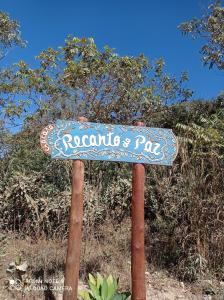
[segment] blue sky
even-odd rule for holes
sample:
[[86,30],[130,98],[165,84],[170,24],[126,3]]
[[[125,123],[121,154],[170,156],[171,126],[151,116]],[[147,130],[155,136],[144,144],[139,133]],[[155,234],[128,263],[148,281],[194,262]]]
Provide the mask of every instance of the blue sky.
[[3,63],[10,64],[22,59],[31,64],[34,68],[36,64],[34,56],[48,47],[57,47],[63,44],[64,40],[69,33],[79,37],[93,37],[98,47],[102,47],[106,44],[115,49],[119,55],[129,55],[133,56],[143,53],[152,61],[161,57],[165,58],[167,72],[177,76],[183,71],[188,71],[190,79],[188,86],[195,91],[195,97],[208,99],[217,96],[224,88],[223,81],[224,73],[216,69],[210,70],[202,65],[199,52],[201,41],[193,40],[189,37],[184,37],[177,28],[180,23],[195,17],[200,17],[207,7],[208,0],[188,0],[183,1],[173,0],[128,0],[120,0],[107,1],[97,0],[93,1],[87,0],[83,1],[67,0],[1,0],[0,10],[10,13],[11,18],[16,19],[20,22],[23,38],[29,42],[26,49],[17,48],[11,51]]

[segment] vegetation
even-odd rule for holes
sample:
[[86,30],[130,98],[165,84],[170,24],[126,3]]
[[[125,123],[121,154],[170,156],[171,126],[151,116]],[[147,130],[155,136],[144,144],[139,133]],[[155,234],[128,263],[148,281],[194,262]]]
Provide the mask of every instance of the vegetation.
[[85,291],[80,291],[79,294],[83,300],[88,300],[94,299],[99,300],[126,300],[130,295],[130,293],[119,293],[117,292],[118,286],[118,279],[114,279],[112,275],[110,275],[106,278],[103,278],[98,272],[96,278],[93,277],[92,274],[89,274],[89,282],[90,291],[84,290]]
[[223,25],[224,19],[224,9],[222,6],[222,1],[216,0],[208,7],[207,13],[203,15],[201,19],[194,18],[190,21],[182,23],[180,26],[180,28],[184,34],[191,34],[195,38],[201,38],[205,39],[205,43],[201,49],[202,57],[203,62],[211,68],[213,67],[213,65],[222,70],[224,69],[224,57],[223,53],[224,49],[224,29]]
[[[85,115],[90,121],[110,123],[132,124],[136,119],[141,119],[148,126],[172,128],[179,139],[179,153],[173,167],[151,166],[147,168],[147,176],[145,196],[146,242],[147,262],[159,268],[165,268],[179,278],[192,281],[209,274],[221,279],[224,271],[224,213],[224,175],[223,159],[224,151],[224,95],[220,94],[217,98],[210,101],[194,99],[192,91],[186,87],[187,74],[183,73],[179,79],[167,74],[162,58],[151,64],[143,54],[136,57],[120,56],[107,46],[100,51],[91,38],[77,38],[70,36],[66,39],[64,46],[56,50],[51,48],[38,55],[39,67],[32,69],[24,61],[0,71],[0,208],[1,228],[3,232],[10,232],[24,238],[36,240],[64,240],[67,236],[68,213],[70,202],[70,187],[71,161],[52,160],[42,152],[39,146],[39,133],[42,127],[58,119],[74,119],[79,115]],[[85,195],[84,238],[86,245],[92,241],[92,247],[102,244],[101,261],[112,262],[111,257],[118,250],[130,254],[129,243],[129,225],[131,190],[131,167],[125,164],[101,162],[85,162]],[[181,24],[182,32],[192,32],[201,35],[206,33],[207,43],[202,49],[204,62],[223,69],[223,63],[223,8],[217,3],[210,7],[207,17]],[[1,21],[0,42],[4,50],[16,45],[25,45],[20,35],[18,22],[11,21],[5,13],[1,12]],[[93,253],[84,244],[83,265],[81,272],[84,277],[90,272],[106,272],[93,257]],[[21,126],[17,133],[12,133],[12,126]],[[105,228],[108,224],[110,231],[107,235]],[[126,228],[125,232],[120,233],[122,226]],[[40,270],[47,266],[41,265]]]
[[17,21],[13,20],[10,19],[8,15],[4,12],[0,11],[0,46],[1,44],[0,51],[0,59],[2,59],[6,55],[8,50],[14,46],[25,46],[26,42],[21,38],[20,27]]

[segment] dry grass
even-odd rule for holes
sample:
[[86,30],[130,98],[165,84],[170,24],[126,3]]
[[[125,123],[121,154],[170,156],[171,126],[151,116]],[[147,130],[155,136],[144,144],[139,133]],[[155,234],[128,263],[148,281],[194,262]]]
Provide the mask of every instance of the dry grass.
[[84,235],[82,251],[81,266],[81,276],[84,281],[87,277],[88,273],[94,273],[99,272],[106,275],[111,273],[115,276],[119,277],[120,281],[120,286],[125,289],[130,288],[130,240],[131,236],[130,227],[130,221],[128,218],[119,225],[114,224],[109,218],[103,225],[96,228],[86,228],[84,231]]
[[[83,236],[80,275],[80,283],[86,282],[87,276],[89,272],[94,273],[99,272],[104,275],[111,274],[120,278],[120,286],[121,290],[125,290],[130,289],[130,239],[131,235],[130,228],[130,219],[127,219],[120,224],[114,224],[108,218],[102,226],[94,227],[84,228],[83,232]],[[27,274],[28,278],[39,278],[43,280],[50,278],[56,278],[63,283],[64,264],[66,252],[67,240],[62,241],[57,239],[51,240],[42,239],[34,240],[30,238],[22,239],[17,236],[8,236],[5,250],[5,256],[2,258],[0,275],[1,279],[1,286],[5,285],[7,278],[6,270],[10,262],[15,261],[27,261],[29,266]],[[206,290],[208,285],[206,281],[195,285],[187,286],[170,277],[168,273],[160,271],[151,265],[145,268],[150,271],[146,276],[146,281],[150,297],[149,299],[167,299],[193,299],[197,300],[200,299],[204,288],[203,286],[206,282]],[[34,291],[28,293],[24,296],[21,292],[0,291],[0,299],[18,299],[36,300],[43,299],[60,299],[60,293],[53,292],[56,298],[47,298],[45,293]],[[213,298],[217,300],[223,298]],[[211,285],[214,290],[213,282]],[[193,295],[190,291],[193,290]],[[218,292],[218,285],[216,289]]]
[[[125,290],[130,288],[130,220],[127,220],[120,225],[114,225],[109,219],[101,226],[95,227],[84,228],[83,233],[82,249],[80,267],[80,280],[85,282],[89,273],[94,273],[99,272],[106,275],[110,273],[120,278],[120,287]],[[5,246],[5,255],[1,262],[1,285],[6,287],[9,275],[5,272],[11,262],[21,263],[27,260],[28,266],[26,277],[38,279],[39,278],[43,281],[50,277],[59,278],[63,277],[67,240],[51,239],[49,240],[41,238],[34,240],[30,237],[25,239],[18,236],[13,235],[7,238],[7,242]]]

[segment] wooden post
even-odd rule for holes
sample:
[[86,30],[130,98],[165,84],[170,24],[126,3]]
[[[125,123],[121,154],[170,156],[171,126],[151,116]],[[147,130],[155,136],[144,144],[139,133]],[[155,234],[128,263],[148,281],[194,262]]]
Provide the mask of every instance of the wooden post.
[[[68,244],[66,261],[65,272],[64,290],[63,295],[63,300],[77,300],[78,285],[79,275],[80,259],[81,241],[82,230],[83,216],[83,200],[84,178],[84,162],[80,160],[73,160],[72,177],[72,195],[70,213],[69,229]],[[78,121],[86,123],[87,119],[83,117],[79,117]]]
[[[132,288],[132,300],[146,300],[145,274],[145,261],[144,238],[144,196],[145,174],[145,168],[143,164],[133,163],[132,182],[132,228],[131,251],[131,266]],[[144,123],[140,122],[136,122],[136,126],[144,126]]]

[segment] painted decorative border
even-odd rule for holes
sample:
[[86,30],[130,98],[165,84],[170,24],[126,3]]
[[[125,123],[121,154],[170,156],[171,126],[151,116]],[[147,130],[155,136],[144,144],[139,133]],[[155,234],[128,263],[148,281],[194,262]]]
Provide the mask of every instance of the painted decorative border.
[[51,124],[47,126],[41,131],[40,138],[40,144],[43,151],[47,154],[51,154],[52,148],[49,146],[48,141],[48,135],[52,132],[55,127],[55,125],[53,124]]

